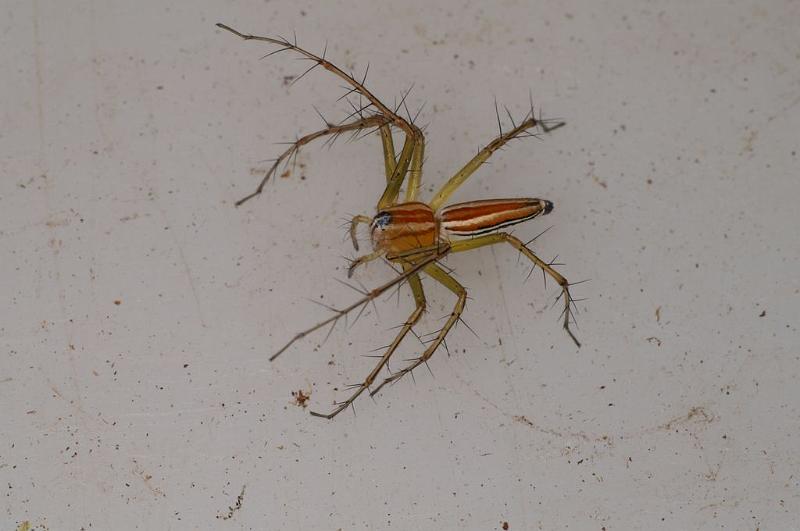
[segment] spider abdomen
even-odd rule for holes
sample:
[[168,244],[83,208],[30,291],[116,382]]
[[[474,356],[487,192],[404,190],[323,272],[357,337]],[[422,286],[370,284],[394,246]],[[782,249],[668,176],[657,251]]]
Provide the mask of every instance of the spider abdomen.
[[536,198],[515,198],[511,199],[493,199],[473,201],[451,205],[442,209],[438,216],[441,224],[441,228],[450,234],[464,236],[481,234],[526,221],[540,215],[548,214],[553,208],[553,203],[547,200]]

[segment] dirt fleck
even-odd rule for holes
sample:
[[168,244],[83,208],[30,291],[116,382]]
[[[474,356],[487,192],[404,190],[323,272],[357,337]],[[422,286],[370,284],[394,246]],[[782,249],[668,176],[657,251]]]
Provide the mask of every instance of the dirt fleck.
[[302,408],[306,408],[308,404],[307,403],[310,398],[311,394],[311,389],[306,392],[301,389],[296,391],[292,391],[291,394],[294,399],[292,403]]
[[122,300],[118,299],[117,299],[113,301],[114,304],[118,306],[122,304]]
[[45,225],[49,228],[53,228],[66,226],[70,224],[70,223],[69,219],[53,219],[46,221]]
[[661,346],[662,342],[660,339],[654,336],[653,336],[646,338],[646,340],[651,343],[655,342],[659,347]]
[[516,415],[512,417],[514,421],[520,422],[529,426],[533,427],[534,425],[526,416],[522,415]]
[[754,144],[759,132],[755,130],[751,130],[748,134],[744,140],[742,149],[740,151],[740,155],[744,155],[746,153],[752,153],[754,150]]
[[759,315],[759,317],[765,317],[766,315],[766,310],[762,310],[762,311]]
[[721,463],[719,463],[714,467],[709,467],[709,471],[702,476],[708,481],[716,481],[718,477],[721,467]]
[[661,312],[661,306],[658,306],[655,311],[655,315],[657,323],[658,322],[660,322]]
[[607,182],[602,180],[597,176],[593,174],[592,173],[592,178],[594,182],[602,187],[602,188],[607,189],[608,187]]

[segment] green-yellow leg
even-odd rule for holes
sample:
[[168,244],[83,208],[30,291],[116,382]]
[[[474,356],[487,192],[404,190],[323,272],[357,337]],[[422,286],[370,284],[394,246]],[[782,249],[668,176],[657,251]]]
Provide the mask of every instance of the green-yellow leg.
[[466,301],[467,294],[466,289],[451,276],[435,263],[431,263],[424,268],[425,273],[435,280],[442,284],[457,295],[457,301],[450,315],[444,325],[440,330],[436,337],[428,346],[419,358],[416,358],[410,365],[386,378],[378,387],[371,391],[371,395],[378,393],[383,386],[396,381],[412,371],[420,365],[428,360],[445,339],[450,330],[459,319],[464,308]]
[[391,180],[396,164],[396,156],[391,129],[390,125],[384,125],[380,127],[379,132],[381,137],[385,163],[385,172],[387,183]]
[[564,296],[565,302],[563,328],[579,348],[580,343],[572,332],[569,327],[571,314],[570,305],[573,301],[569,291],[569,282],[549,264],[543,261],[530,250],[522,241],[508,233],[499,232],[476,237],[471,239],[462,240],[451,242],[451,252],[461,252],[470,250],[485,246],[504,242],[511,245],[518,250],[536,265],[540,267],[558,283],[561,288],[562,292],[560,296]]
[[422,141],[423,137],[421,131],[415,129],[413,133],[406,133],[406,137],[400,154],[394,167],[391,178],[387,179],[387,185],[377,205],[379,210],[395,204],[415,151],[419,150],[416,146]]
[[[536,120],[532,110],[526,119],[507,133],[502,134],[496,138],[487,145],[447,182],[443,186],[429,203],[430,207],[435,211],[439,209],[450,196],[476,171],[480,168],[493,153],[499,149],[509,141],[520,136],[527,130],[540,125],[540,121]],[[549,131],[563,125],[563,122],[547,128],[545,131]]]
[[424,138],[421,134],[418,140],[414,147],[412,154],[408,179],[406,183],[406,201],[411,202],[416,200],[418,191],[421,185],[422,171],[422,167],[424,156]]
[[411,133],[407,133],[400,155],[397,159],[393,156],[394,150],[390,129],[388,125],[379,129],[383,143],[387,181],[387,186],[377,205],[380,209],[396,204],[402,185],[408,173],[408,179],[406,186],[406,201],[415,201],[421,181],[422,167],[424,156],[424,136],[419,129],[412,125]]
[[338,403],[336,408],[328,414],[323,414],[311,411],[311,415],[331,419],[348,407],[374,382],[380,372],[386,365],[394,352],[408,333],[418,321],[425,310],[426,303],[419,276],[415,274],[408,279],[415,297],[416,307],[409,317],[402,326],[398,334],[380,359],[378,363],[368,375],[362,383],[354,385],[355,390],[349,398],[342,402]]

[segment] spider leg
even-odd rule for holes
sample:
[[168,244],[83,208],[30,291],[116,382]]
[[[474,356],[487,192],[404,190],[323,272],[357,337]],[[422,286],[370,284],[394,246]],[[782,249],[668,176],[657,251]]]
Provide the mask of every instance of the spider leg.
[[381,138],[385,163],[385,172],[387,183],[391,180],[397,162],[393,139],[391,129],[389,125],[382,125],[379,130]]
[[467,295],[467,290],[449,274],[433,262],[424,267],[424,272],[432,278],[442,284],[457,295],[457,301],[452,311],[444,325],[438,333],[436,337],[428,346],[423,353],[408,366],[386,378],[379,386],[372,390],[370,394],[373,396],[379,392],[383,386],[396,381],[412,371],[420,365],[427,362],[445,338],[455,323],[459,320],[465,306]]
[[355,250],[358,251],[359,247],[357,239],[357,228],[359,224],[363,224],[370,225],[373,219],[364,215],[356,215],[351,219],[349,233]]
[[[387,179],[387,185],[381,197],[378,202],[377,207],[380,210],[396,203],[405,177],[408,172],[409,166],[415,158],[415,153],[421,153],[424,141],[424,137],[421,131],[415,126],[410,126],[414,128],[414,132],[406,134],[406,138],[398,158],[394,167],[391,177]],[[421,168],[417,171],[417,175],[421,172]],[[419,163],[421,167],[421,156]],[[415,185],[415,190],[418,186],[419,185]]]
[[565,305],[563,313],[563,328],[577,346],[582,346],[570,328],[570,318],[573,314],[571,307],[575,303],[569,291],[569,282],[548,263],[537,257],[521,240],[508,233],[500,232],[476,237],[470,239],[451,242],[451,252],[462,252],[489,245],[505,242],[511,245],[524,255],[557,282],[562,289],[559,298],[563,296]]
[[377,376],[386,364],[401,342],[412,328],[418,321],[425,309],[424,302],[421,306],[418,301],[415,309],[404,323],[401,329],[371,372],[367,376],[362,383],[355,385],[355,391],[345,400],[337,404],[336,408],[328,414],[323,414],[313,411],[310,412],[311,415],[328,419],[331,419],[348,407],[373,383]]
[[418,191],[421,186],[422,167],[424,156],[424,138],[421,135],[414,147],[412,154],[408,179],[406,183],[406,202],[411,202],[416,200]]
[[[328,414],[322,414],[317,412],[311,411],[311,415],[324,418],[331,419],[352,404],[375,380],[380,372],[387,363],[402,341],[417,322],[425,311],[426,307],[426,302],[419,276],[415,274],[409,277],[409,282],[415,297],[416,308],[404,323],[395,338],[389,346],[377,364],[361,384],[354,385],[355,390],[348,399],[342,402],[338,403],[336,408]],[[405,264],[403,269],[411,267]]]
[[361,265],[377,259],[385,254],[385,250],[377,250],[373,252],[359,257],[358,257],[350,262],[348,269],[348,278],[351,278],[356,268]]
[[382,126],[380,130],[384,154],[387,188],[379,203],[378,208],[396,203],[402,183],[402,179],[397,181],[399,175],[409,175],[406,184],[406,202],[414,201],[421,184],[422,167],[424,156],[424,135],[412,124],[416,131],[411,137],[407,137],[399,158],[395,154],[392,134],[390,125]]
[[523,121],[518,125],[506,133],[502,133],[483,148],[461,169],[442,186],[429,204],[434,211],[438,210],[449,197],[483,164],[489,159],[492,154],[513,139],[531,135],[525,131],[540,125],[546,133],[565,124],[561,122],[552,125],[548,125],[541,120],[536,118],[531,110]]
[[285,39],[259,36],[244,34],[222,23],[217,23],[216,25],[246,40],[253,40],[262,41],[278,45],[283,48],[279,51],[291,50],[316,63],[340,78],[352,87],[352,91],[360,94],[371,103],[380,114],[388,118],[399,127],[410,133],[413,128],[407,121],[393,111],[369,91],[363,84],[331,62],[308,51]]
[[389,119],[380,115],[372,115],[355,121],[338,125],[330,125],[324,129],[303,136],[291,144],[289,148],[282,153],[273,163],[254,192],[237,201],[234,205],[239,206],[256,196],[262,193],[264,187],[268,181],[276,172],[280,164],[289,160],[298,153],[300,147],[312,141],[325,136],[334,135],[334,138],[348,131],[358,131],[366,128],[375,127],[379,127],[389,122]]
[[[280,38],[275,38],[245,34],[222,23],[217,23],[217,27],[230,32],[245,40],[252,40],[261,41],[281,46],[275,53],[290,50],[315,63],[306,73],[315,67],[320,66],[342,79],[351,87],[350,92],[356,92],[369,101],[369,106],[374,108],[374,115],[362,119],[379,118],[382,122],[377,126],[392,124],[405,132],[406,139],[400,156],[385,190],[378,204],[378,208],[383,208],[392,204],[396,201],[410,162],[417,145],[423,141],[424,137],[421,130],[415,125],[406,120],[382,102],[364,86],[364,80],[359,81],[328,60],[324,56],[320,57],[300,47],[296,43]],[[270,174],[268,174],[255,193],[241,200],[238,205],[259,193]],[[381,130],[381,134],[384,139],[391,132]],[[364,109],[358,109],[359,114]],[[384,143],[385,152],[388,152]]]
[[[355,310],[367,304],[396,285],[406,281],[413,282],[412,278],[428,266],[441,259],[449,253],[449,246],[440,246],[439,250],[430,253],[416,262],[405,264],[403,273],[398,275],[385,283],[371,290],[362,292],[363,297],[343,309],[332,308],[334,315],[298,333],[270,357],[268,361],[273,361],[297,341],[314,332],[328,325],[335,325],[339,320]],[[419,299],[416,292],[415,299]]]

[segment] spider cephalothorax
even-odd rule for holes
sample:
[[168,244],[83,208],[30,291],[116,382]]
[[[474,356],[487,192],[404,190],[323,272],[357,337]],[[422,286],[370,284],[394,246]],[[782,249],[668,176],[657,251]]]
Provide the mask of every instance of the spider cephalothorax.
[[[463,311],[467,295],[466,289],[447,271],[437,263],[447,255],[505,242],[514,247],[560,286],[564,300],[563,327],[576,345],[581,346],[570,329],[572,300],[568,281],[548,263],[536,256],[525,242],[500,229],[552,212],[553,203],[542,198],[487,199],[444,206],[448,198],[497,150],[511,140],[531,135],[535,127],[546,133],[565,124],[561,122],[546,121],[534,115],[533,106],[521,122],[491,141],[445,183],[429,202],[421,202],[417,196],[421,183],[425,137],[411,119],[407,120],[388,107],[364,87],[364,80],[358,81],[322,56],[315,55],[287,40],[243,34],[223,24],[218,26],[244,39],[268,42],[299,54],[313,63],[307,72],[320,66],[342,79],[351,87],[349,93],[358,93],[369,104],[354,107],[353,120],[337,124],[327,123],[324,129],[301,137],[276,159],[254,192],[237,202],[237,206],[261,193],[265,184],[281,164],[295,156],[301,146],[321,137],[335,138],[344,133],[358,133],[370,129],[379,132],[382,142],[387,187],[377,202],[377,214],[373,217],[358,214],[350,222],[350,234],[355,250],[359,249],[356,233],[360,224],[369,225],[373,251],[352,261],[348,271],[351,276],[359,265],[383,257],[401,268],[402,273],[379,287],[363,293],[364,297],[343,309],[332,308],[334,313],[331,317],[296,335],[269,359],[273,360],[297,340],[327,325],[334,325],[340,318],[365,305],[392,287],[404,282],[409,284],[416,306],[374,368],[362,382],[353,386],[353,394],[328,414],[311,414],[332,419],[372,385],[402,341],[417,323],[426,309],[426,299],[420,278],[421,273],[442,284],[456,295],[457,300],[445,323],[427,344],[423,353],[406,367],[391,374],[369,393],[374,395],[385,385],[397,380],[428,360],[443,342]],[[394,149],[393,130],[404,132],[405,139],[399,154]]]

